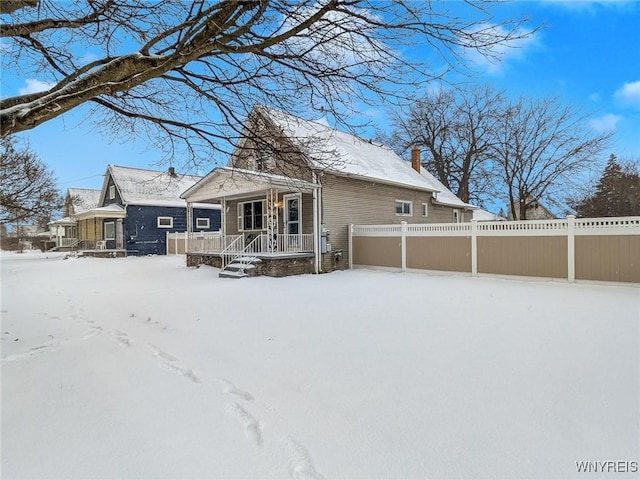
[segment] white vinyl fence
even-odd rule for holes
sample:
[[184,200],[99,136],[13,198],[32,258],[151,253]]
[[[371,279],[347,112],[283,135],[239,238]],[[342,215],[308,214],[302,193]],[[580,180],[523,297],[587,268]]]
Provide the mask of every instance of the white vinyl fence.
[[450,224],[431,224],[409,225],[404,222],[398,225],[351,225],[349,235],[350,265],[361,265],[397,268],[403,271],[412,269],[466,272],[473,275],[490,274],[561,278],[572,282],[576,280],[596,280],[626,282],[640,282],[640,217],[596,218],[580,219],[570,216],[565,219],[551,220],[477,222]]

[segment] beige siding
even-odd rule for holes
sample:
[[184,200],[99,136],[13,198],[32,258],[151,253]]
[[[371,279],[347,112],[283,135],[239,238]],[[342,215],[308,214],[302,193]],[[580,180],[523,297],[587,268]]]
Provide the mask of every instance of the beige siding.
[[406,237],[407,253],[407,268],[461,272],[471,272],[471,241],[470,237]]
[[575,278],[579,280],[594,280],[628,282],[640,282],[640,235],[612,235],[608,236],[575,236]]
[[[303,159],[299,151],[279,130],[272,128],[269,120],[265,119],[265,126],[258,130],[252,120],[252,129],[245,129],[244,133],[245,137],[241,148],[233,157],[231,162],[233,167],[242,169],[255,170],[255,160],[261,151],[266,151],[266,156],[270,158],[272,162],[269,168],[262,170],[267,172],[292,178],[302,179],[308,181],[312,180],[311,170]],[[262,138],[259,142],[251,136],[251,131],[258,132]]]
[[[426,223],[444,223],[451,222],[453,218],[452,208],[431,204],[431,193],[423,191],[391,186],[370,181],[353,179],[325,174],[321,176],[322,186],[322,210],[323,222],[330,231],[330,242],[333,250],[342,250],[344,254],[342,260],[337,264],[337,268],[347,268],[349,255],[348,248],[348,225],[397,224],[403,221],[413,224]],[[395,199],[413,202],[413,216],[399,216],[395,214]],[[428,216],[423,218],[421,210],[423,201],[429,204]]]
[[353,239],[354,249],[354,258],[353,263],[356,265],[365,265],[401,268],[402,259],[401,258],[401,242],[400,237],[358,237]]
[[483,273],[558,278],[567,278],[568,265],[567,260],[567,237],[549,237],[477,237],[478,262],[478,273]]
[[77,225],[78,231],[78,238],[81,240],[102,240],[102,221],[93,217],[92,219],[80,220]]

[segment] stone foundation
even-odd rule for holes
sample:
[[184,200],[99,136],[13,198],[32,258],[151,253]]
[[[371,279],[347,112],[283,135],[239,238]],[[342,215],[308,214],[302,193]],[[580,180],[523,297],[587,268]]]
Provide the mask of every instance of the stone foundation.
[[[295,257],[275,258],[269,257],[261,258],[261,262],[255,262],[255,268],[246,269],[246,273],[250,276],[260,276],[281,277],[293,275],[308,274],[315,273],[313,256]],[[221,258],[219,255],[187,254],[187,266],[192,267],[202,265],[206,265],[221,269]]]

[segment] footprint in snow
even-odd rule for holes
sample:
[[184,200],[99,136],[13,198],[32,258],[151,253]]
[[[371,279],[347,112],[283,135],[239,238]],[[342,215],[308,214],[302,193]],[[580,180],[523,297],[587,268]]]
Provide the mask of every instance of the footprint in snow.
[[262,446],[262,437],[261,428],[258,421],[240,405],[236,403],[227,405],[227,412],[239,421],[244,428],[247,439],[256,446]]
[[202,383],[200,379],[192,369],[183,368],[175,364],[178,360],[178,358],[164,351],[158,347],[152,344],[147,344],[153,353],[155,357],[160,359],[162,366],[173,372],[178,374],[190,380],[194,383],[198,384]]
[[128,347],[132,346],[132,342],[128,337],[126,333],[116,329],[114,332],[116,336],[112,336],[112,337],[119,345],[124,347]]
[[245,400],[250,401],[254,400],[254,398],[251,394],[247,392],[237,388],[234,384],[227,380],[222,378],[216,378],[215,380],[219,382],[223,389],[223,393],[237,396]]
[[311,457],[307,449],[299,442],[291,437],[287,437],[284,441],[284,447],[288,455],[291,477],[296,480],[324,480],[324,477],[316,471]]

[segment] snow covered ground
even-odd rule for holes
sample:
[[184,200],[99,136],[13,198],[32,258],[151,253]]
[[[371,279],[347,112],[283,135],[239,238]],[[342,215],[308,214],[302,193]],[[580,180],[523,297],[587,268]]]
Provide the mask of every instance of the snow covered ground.
[[214,267],[187,268],[180,256],[113,259],[63,259],[61,254],[2,254],[2,372],[2,478],[539,478],[637,478],[638,473],[578,474],[577,461],[640,461],[640,288],[394,273],[362,270],[286,278],[218,279]]

